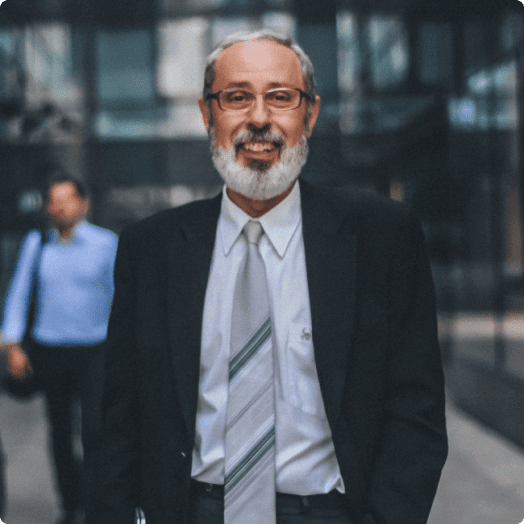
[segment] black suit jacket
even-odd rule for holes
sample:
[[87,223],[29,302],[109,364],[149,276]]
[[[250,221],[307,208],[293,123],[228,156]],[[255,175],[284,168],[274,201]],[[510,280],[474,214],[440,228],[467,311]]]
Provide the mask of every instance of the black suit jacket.
[[[320,386],[345,487],[349,510],[356,524],[425,524],[447,453],[443,377],[438,344],[432,280],[421,229],[407,207],[384,198],[361,193],[314,187],[301,181],[303,229],[315,356]],[[105,435],[96,497],[89,513],[89,524],[132,524],[134,506],[142,506],[148,524],[185,523],[198,396],[199,367],[203,306],[221,201],[220,196],[166,211],[138,223],[121,233],[115,271],[115,293],[107,342],[107,381],[104,399]]]

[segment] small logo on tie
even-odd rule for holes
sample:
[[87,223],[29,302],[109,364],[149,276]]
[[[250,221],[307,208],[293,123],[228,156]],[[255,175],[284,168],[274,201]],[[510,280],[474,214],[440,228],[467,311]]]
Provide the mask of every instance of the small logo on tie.
[[311,339],[311,332],[305,328],[303,328],[302,331],[301,339],[303,340],[307,340],[307,341]]

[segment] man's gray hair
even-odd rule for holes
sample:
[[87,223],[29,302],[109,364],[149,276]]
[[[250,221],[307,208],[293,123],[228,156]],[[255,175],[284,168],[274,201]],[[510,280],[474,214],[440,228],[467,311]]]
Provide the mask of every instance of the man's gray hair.
[[[204,78],[203,99],[212,92],[211,88],[214,80],[216,64],[217,60],[224,50],[233,45],[241,42],[261,40],[272,41],[284,46],[294,51],[299,60],[305,85],[305,91],[309,98],[307,101],[307,112],[308,118],[317,92],[313,63],[304,51],[292,38],[283,36],[275,32],[268,30],[262,30],[254,32],[246,32],[244,31],[236,32],[223,39],[207,58]],[[211,116],[210,104],[210,100],[207,101],[209,116]]]

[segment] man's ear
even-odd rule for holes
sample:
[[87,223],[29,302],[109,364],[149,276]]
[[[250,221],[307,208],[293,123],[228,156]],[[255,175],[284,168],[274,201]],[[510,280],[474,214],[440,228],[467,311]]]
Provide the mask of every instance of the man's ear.
[[87,197],[83,199],[82,211],[82,215],[85,216],[88,214],[90,206],[90,199],[91,198]]
[[210,116],[208,111],[208,107],[206,102],[203,98],[199,98],[198,102],[203,121],[206,130],[209,130],[210,122]]
[[308,121],[308,126],[307,133],[308,139],[311,135],[317,120],[320,108],[321,102],[320,96],[316,95],[310,110]]

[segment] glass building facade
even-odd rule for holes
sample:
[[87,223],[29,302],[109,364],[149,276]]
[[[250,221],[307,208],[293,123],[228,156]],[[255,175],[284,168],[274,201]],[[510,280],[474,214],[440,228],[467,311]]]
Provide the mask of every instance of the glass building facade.
[[0,6],[0,290],[4,293],[22,235],[42,222],[41,173],[47,163],[58,163],[88,183],[92,190],[92,221],[116,231],[158,210],[217,193],[221,183],[211,164],[208,141],[197,104],[202,88],[205,57],[219,40],[235,30],[269,28],[295,37],[314,61],[322,103],[320,119],[311,141],[311,153],[303,176],[316,184],[356,187],[385,194],[414,206],[424,225],[435,276],[443,353],[450,391],[461,405],[520,444],[524,444],[524,418],[519,407],[524,400],[524,278],[522,211],[523,194],[524,8],[517,0],[383,0],[332,0],[316,3],[300,0],[130,0],[124,4],[117,2],[66,0],[10,0]]

